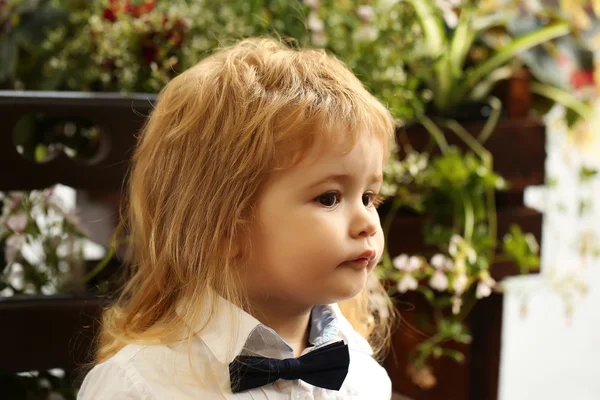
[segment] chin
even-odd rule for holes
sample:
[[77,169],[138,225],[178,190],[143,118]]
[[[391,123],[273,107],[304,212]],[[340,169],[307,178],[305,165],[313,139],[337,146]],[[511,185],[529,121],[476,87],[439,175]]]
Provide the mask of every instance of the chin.
[[342,301],[350,299],[354,297],[359,294],[366,284],[367,274],[368,271],[365,268],[364,272],[364,276],[357,278],[359,277],[348,278],[338,281],[336,287],[332,292],[335,293],[335,303]]

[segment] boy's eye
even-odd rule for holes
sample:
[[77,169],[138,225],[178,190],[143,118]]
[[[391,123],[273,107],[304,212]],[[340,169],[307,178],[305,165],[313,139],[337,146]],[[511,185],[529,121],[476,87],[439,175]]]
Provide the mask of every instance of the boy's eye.
[[321,204],[326,207],[332,207],[339,203],[340,194],[336,192],[328,192],[317,197],[315,200]]
[[373,193],[365,193],[364,195],[363,193],[362,201],[364,206],[368,207],[372,205],[376,207],[376,208],[383,202],[383,198],[381,195]]

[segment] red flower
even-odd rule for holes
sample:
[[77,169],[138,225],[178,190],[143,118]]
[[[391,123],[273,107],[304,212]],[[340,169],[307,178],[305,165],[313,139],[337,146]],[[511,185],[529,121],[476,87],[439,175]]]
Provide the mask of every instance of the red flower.
[[149,64],[154,61],[155,61],[158,51],[156,45],[151,45],[145,46],[147,45],[143,46],[142,47],[142,52],[144,59],[145,60],[147,64]]
[[580,70],[576,71],[571,75],[570,80],[571,85],[576,89],[579,89],[585,86],[594,86],[594,75],[593,70]]
[[143,3],[138,5],[132,4],[130,0],[124,0],[124,4],[122,0],[110,0],[109,6],[103,10],[103,15],[106,20],[113,22],[117,19],[116,14],[122,11],[132,16],[137,18],[146,13],[151,12],[154,8],[156,4],[156,0],[149,0]]
[[147,13],[153,10],[156,4],[156,0],[150,0],[138,5],[130,4],[132,3],[128,0],[125,3],[125,11],[131,15],[135,17],[139,17],[143,14]]
[[[182,45],[184,38],[185,31],[187,27],[186,23],[183,19],[179,18],[175,22],[173,26],[170,30],[166,32],[166,38],[169,43],[176,47],[178,47]],[[167,16],[163,16],[163,27],[168,21]]]
[[110,8],[105,8],[103,12],[103,18],[112,22],[115,22],[117,18],[115,12]]

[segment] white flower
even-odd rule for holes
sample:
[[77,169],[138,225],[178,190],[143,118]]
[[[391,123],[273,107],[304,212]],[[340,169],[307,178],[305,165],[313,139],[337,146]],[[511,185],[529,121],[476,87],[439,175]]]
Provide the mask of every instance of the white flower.
[[8,275],[7,280],[14,289],[18,290],[22,290],[25,286],[24,275],[24,269],[22,265],[18,264],[13,264],[11,269]]
[[411,256],[408,261],[408,268],[409,272],[411,272],[420,269],[423,264],[423,260],[420,258],[416,256]]
[[446,275],[442,272],[440,271],[436,271],[432,276],[430,279],[429,283],[432,288],[437,290],[439,291],[443,291],[447,289],[448,287],[448,279]]
[[397,290],[401,293],[405,293],[410,290],[416,290],[418,286],[418,282],[412,275],[408,274],[407,274],[398,282],[397,286]]
[[453,235],[451,238],[449,246],[449,254],[454,257],[458,254],[459,246],[463,241],[462,237],[458,235]]
[[431,259],[430,264],[435,268],[439,270],[439,269],[443,269],[447,267],[449,261],[451,262],[447,257],[439,253],[434,255]]
[[15,261],[19,252],[21,247],[25,240],[25,236],[21,235],[12,235],[8,237],[5,243],[5,259],[7,263],[11,263]]
[[363,6],[359,6],[357,10],[357,14],[362,21],[366,23],[370,22],[374,17],[375,13],[372,7],[368,5],[361,5]]
[[496,282],[491,276],[488,271],[482,271],[480,274],[480,280],[477,286],[476,291],[476,297],[479,299],[487,297],[491,294],[493,288],[496,284]]
[[388,306],[388,300],[384,295],[380,294],[371,294],[369,299],[370,301],[370,307],[377,312],[381,320],[386,320],[390,317]]
[[466,274],[458,274],[454,279],[453,284],[453,288],[457,295],[458,294],[462,294],[466,290],[468,282],[468,278]]
[[458,274],[465,274],[467,269],[466,266],[465,259],[462,257],[458,257],[455,261],[454,265],[455,269]]
[[380,287],[379,281],[376,275],[372,273],[368,275],[367,279],[366,286],[369,291],[369,292],[373,292],[377,291]]
[[392,263],[395,268],[402,271],[407,271],[408,269],[408,263],[409,259],[408,255],[404,254],[401,254],[393,259]]
[[451,299],[452,307],[452,313],[455,315],[459,314],[462,304],[462,299],[459,297],[454,297]]
[[366,43],[375,41],[379,37],[379,32],[377,28],[373,26],[363,26],[354,31],[353,37],[354,41],[358,43]]
[[456,28],[458,21],[458,16],[455,10],[460,5],[461,1],[459,0],[436,0],[436,4],[443,14],[443,17],[448,27],[452,29]]
[[477,258],[477,254],[475,250],[471,247],[470,246],[467,250],[467,258],[469,262],[469,263],[473,264],[476,262]]
[[319,0],[304,0],[304,4],[313,9],[314,9],[318,8],[319,4]]
[[27,225],[28,220],[28,216],[25,212],[21,212],[16,214],[9,216],[6,223],[8,227],[17,233],[22,233],[25,229]]
[[47,400],[65,400],[64,396],[58,392],[52,391],[48,394]]
[[480,299],[490,296],[490,295],[492,291],[491,287],[489,285],[482,281],[480,281],[477,286],[476,291],[476,296],[479,300]]
[[323,32],[324,30],[324,24],[323,22],[318,16],[315,12],[311,12],[308,17],[308,25],[309,29],[313,32]]
[[311,35],[311,43],[317,47],[324,47],[327,43],[327,37],[324,32],[312,32]]

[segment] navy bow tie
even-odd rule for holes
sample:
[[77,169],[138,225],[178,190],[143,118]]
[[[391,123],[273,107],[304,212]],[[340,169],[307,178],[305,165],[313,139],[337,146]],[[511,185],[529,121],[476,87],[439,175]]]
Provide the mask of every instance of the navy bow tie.
[[319,348],[298,358],[290,358],[282,360],[270,358],[253,356],[238,356],[229,366],[232,389],[233,393],[241,392],[273,383],[279,379],[292,380],[300,379],[312,385],[331,390],[339,390],[343,383],[348,372],[349,362],[349,355],[348,346],[341,341]]

